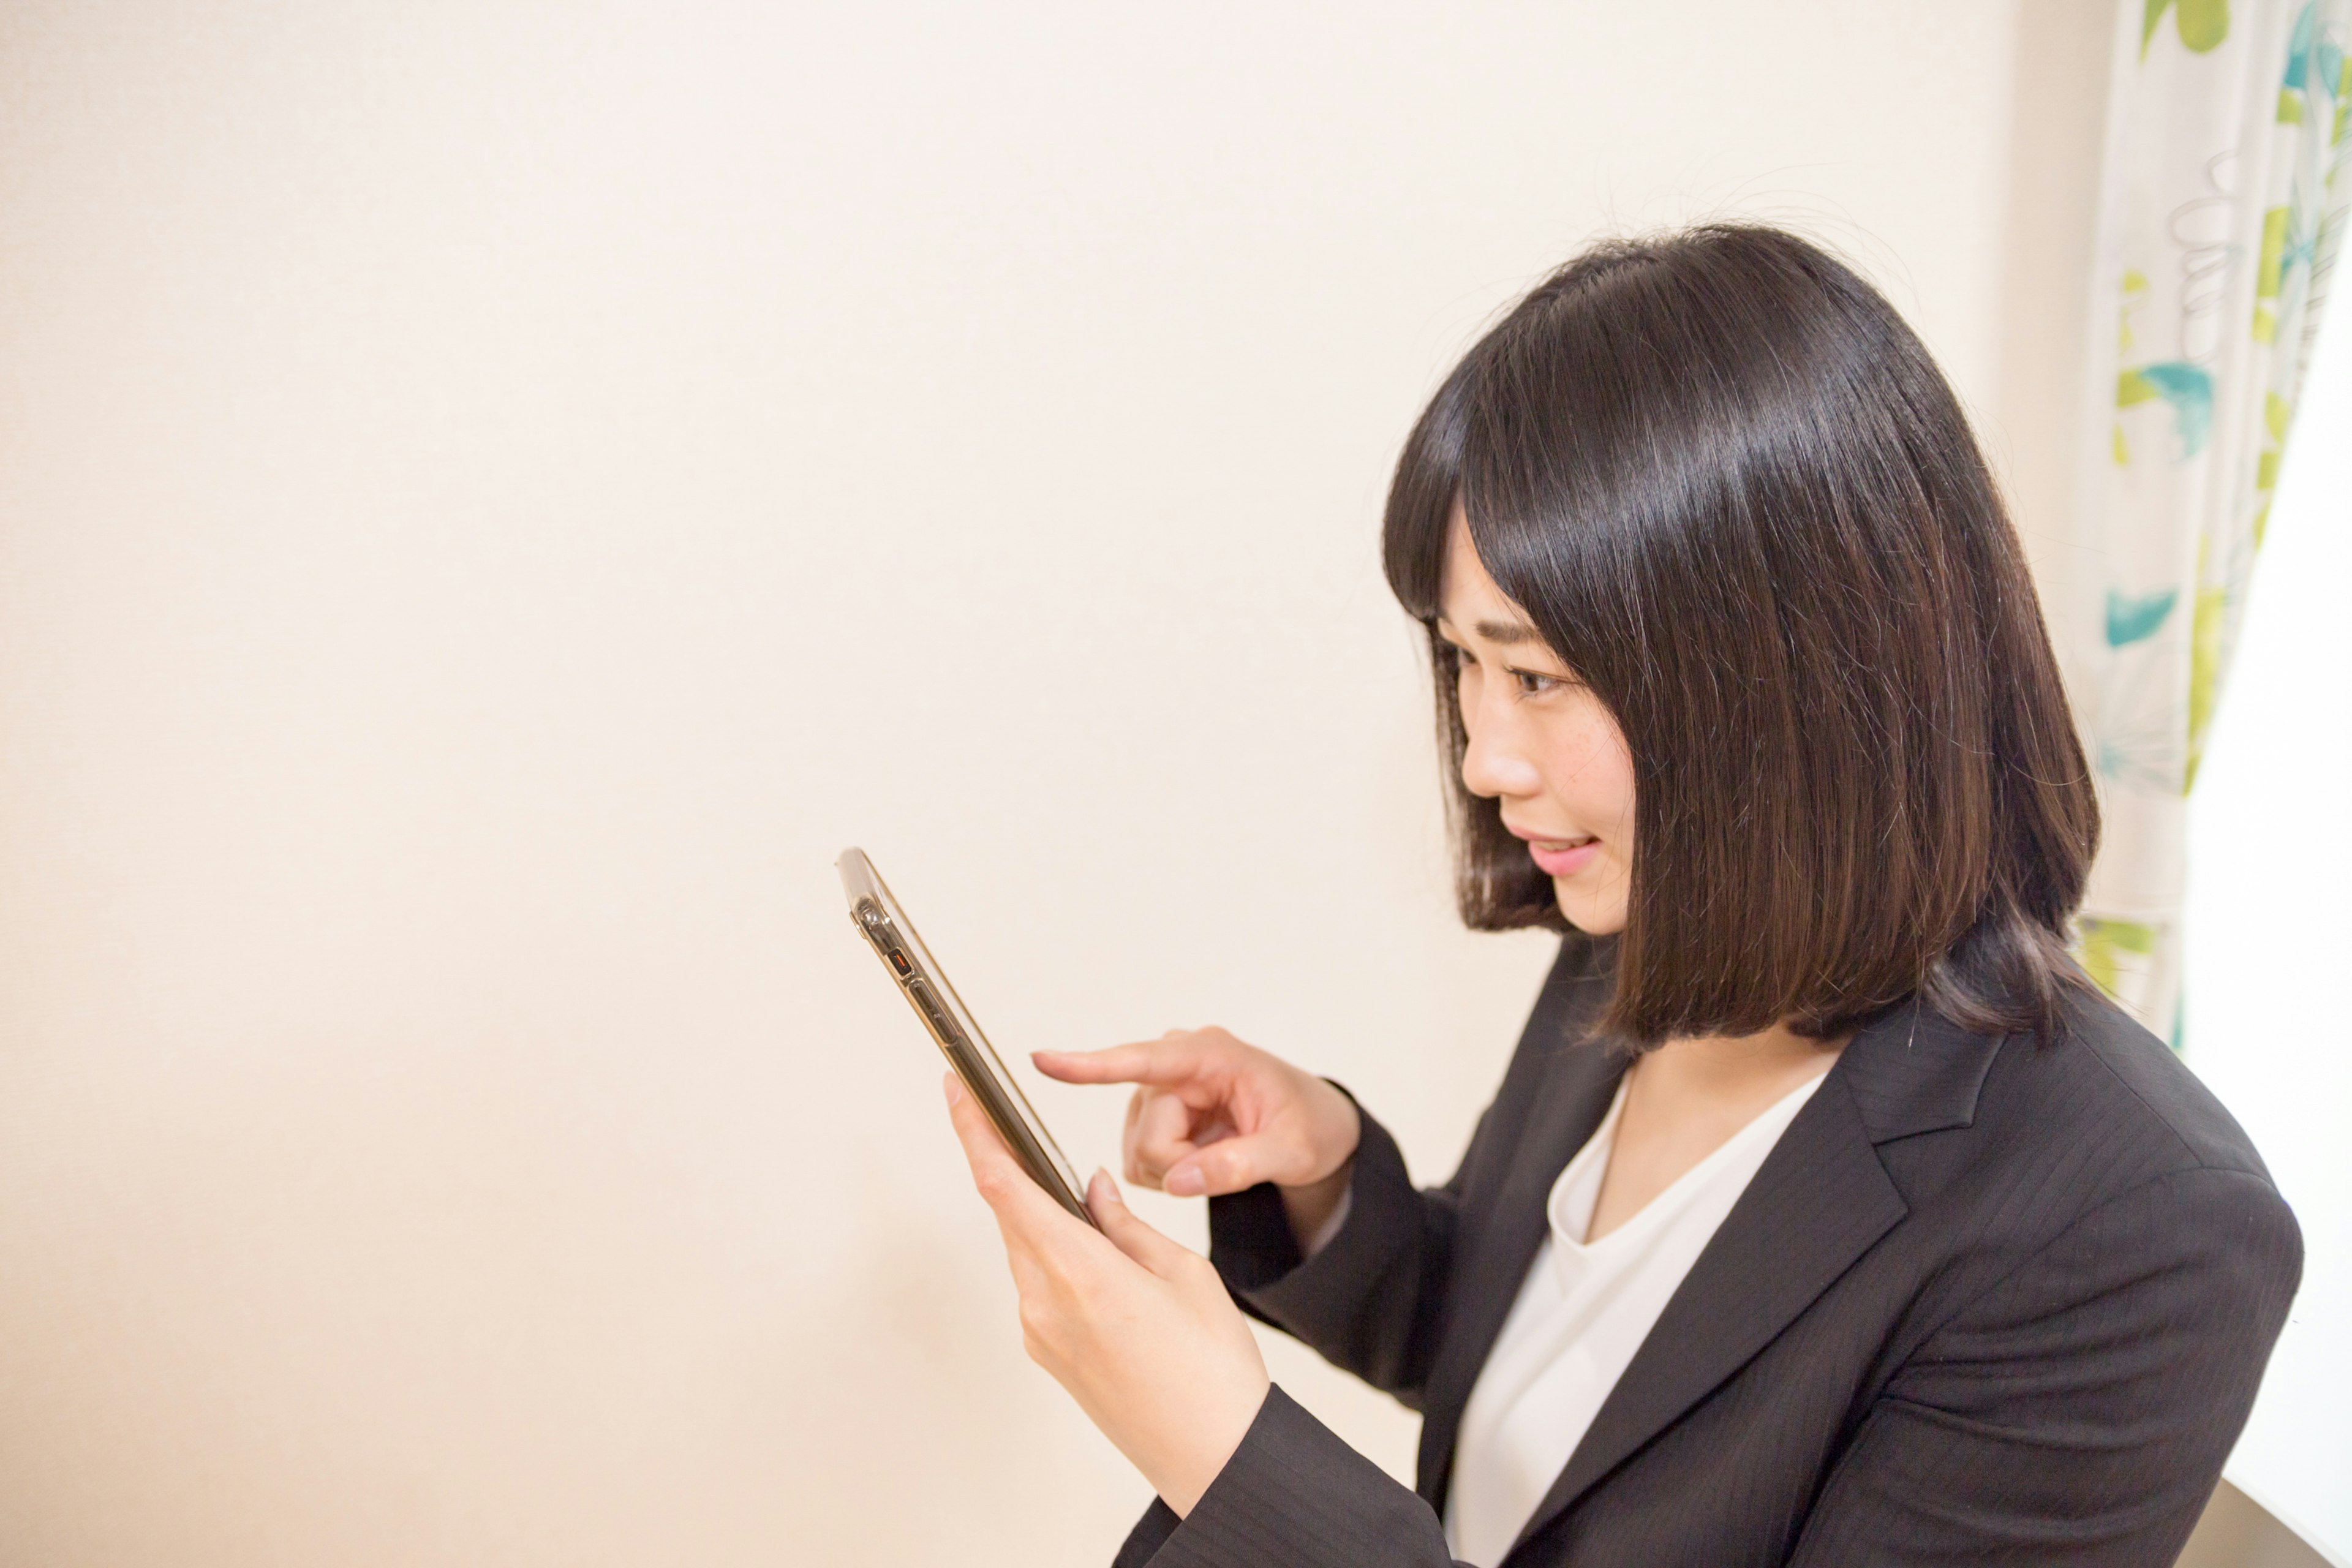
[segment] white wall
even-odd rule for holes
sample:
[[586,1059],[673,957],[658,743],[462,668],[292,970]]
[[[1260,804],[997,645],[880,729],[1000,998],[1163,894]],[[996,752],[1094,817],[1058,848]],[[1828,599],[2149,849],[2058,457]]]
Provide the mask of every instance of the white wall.
[[2352,1563],[2352,1152],[2345,1124],[2352,1104],[2352,1033],[2343,1017],[2343,979],[2352,968],[2352,846],[2344,830],[2352,761],[2352,650],[2346,639],[2342,597],[2352,569],[2352,302],[2339,290],[2330,306],[2297,412],[2254,579],[2245,629],[2190,803],[2186,987],[2188,1060],[2246,1127],[2295,1212],[2306,1246],[2304,1280],[2229,1476],[2342,1562]]
[[[1547,955],[1540,938],[1471,938],[1450,916],[1423,678],[1375,568],[1374,525],[1388,464],[1419,402],[1490,310],[1599,230],[1734,210],[1805,222],[1880,277],[1980,410],[2004,463],[2051,431],[2004,418],[2001,388],[2074,387],[2075,335],[2006,325],[2071,318],[2084,215],[2039,172],[2095,142],[2096,102],[2011,103],[2013,64],[2056,16],[2096,46],[2101,7],[1888,6],[1868,0],[1660,5],[502,5],[320,0],[276,5],[17,5],[0,34],[0,1562],[57,1565],[1100,1563],[1147,1491],[1020,1351],[996,1243],[946,1134],[929,1050],[845,924],[830,861],[850,841],[872,849],[1004,1048],[1089,1046],[1213,1019],[1347,1080],[1392,1121],[1420,1172],[1444,1173],[1491,1086]],[[1410,1466],[1411,1418],[1275,1343],[1276,1374],[1387,1464]],[[1047,1087],[1036,1098],[1082,1163],[1113,1157],[1118,1100]],[[1153,1201],[1150,1215],[1197,1238],[1197,1211]]]

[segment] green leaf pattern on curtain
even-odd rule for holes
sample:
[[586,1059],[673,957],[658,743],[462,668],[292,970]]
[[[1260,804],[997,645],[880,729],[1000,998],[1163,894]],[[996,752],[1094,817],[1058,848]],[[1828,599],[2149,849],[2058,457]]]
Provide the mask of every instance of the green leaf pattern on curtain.
[[2352,194],[2352,0],[2124,0],[2117,17],[2101,208],[2091,384],[2097,409],[2080,494],[2079,522],[2105,573],[2096,601],[2060,607],[2077,696],[2105,807],[2106,833],[2079,927],[2077,952],[2091,974],[2156,1031],[2178,1043],[2185,807],[2246,609],[2248,588]]
[[2179,0],[2176,13],[2174,0],[2145,0],[2141,41],[2142,56],[2168,12],[2174,12],[2180,42],[2184,47],[2198,53],[2212,50],[2226,37],[2229,27],[2229,10],[2225,0]]

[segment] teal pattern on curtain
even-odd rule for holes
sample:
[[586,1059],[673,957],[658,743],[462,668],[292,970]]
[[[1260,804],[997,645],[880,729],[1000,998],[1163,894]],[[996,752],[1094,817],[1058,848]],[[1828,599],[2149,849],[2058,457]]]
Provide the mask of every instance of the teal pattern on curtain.
[[2092,399],[2076,523],[2100,565],[2088,585],[2096,601],[2056,607],[2105,813],[2105,835],[2078,929],[2078,952],[2091,973],[2153,1030],[2179,1042],[2185,806],[2246,608],[2252,572],[2352,195],[2352,0],[2122,0],[2112,72],[2093,303]]

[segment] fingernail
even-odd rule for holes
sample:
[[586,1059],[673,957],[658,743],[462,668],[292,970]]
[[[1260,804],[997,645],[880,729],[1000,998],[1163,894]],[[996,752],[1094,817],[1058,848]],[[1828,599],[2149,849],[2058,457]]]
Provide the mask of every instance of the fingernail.
[[947,1103],[951,1107],[960,1104],[964,1095],[964,1089],[957,1075],[951,1072],[944,1075],[944,1091]]
[[1200,1167],[1195,1163],[1186,1163],[1172,1168],[1163,1179],[1163,1188],[1169,1194],[1179,1196],[1201,1195],[1205,1190],[1205,1179]]
[[1088,1182],[1088,1197],[1090,1202],[1118,1202],[1120,1196],[1116,1182],[1106,1168],[1098,1167]]

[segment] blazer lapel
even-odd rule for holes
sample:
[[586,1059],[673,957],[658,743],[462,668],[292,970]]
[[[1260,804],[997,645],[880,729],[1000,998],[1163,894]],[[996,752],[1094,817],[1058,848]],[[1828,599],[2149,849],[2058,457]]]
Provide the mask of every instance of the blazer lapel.
[[[1780,1139],[1675,1292],[1514,1545],[1526,1542],[1626,1458],[1744,1365],[1908,1213],[1877,1154],[1874,1144],[1915,1133],[1967,1125],[2000,1037],[1972,1035],[1914,1002],[1861,1030]],[[1495,1330],[1477,1347],[1482,1360]]]
[[1457,1425],[1477,1375],[1500,1331],[1549,1227],[1546,1207],[1552,1184],[1603,1119],[1627,1065],[1627,1058],[1593,1040],[1562,1047],[1557,1066],[1547,1075],[1487,1223],[1468,1242],[1453,1300],[1457,1321],[1445,1331],[1423,1400],[1424,1415],[1416,1469],[1420,1490],[1442,1516]]

